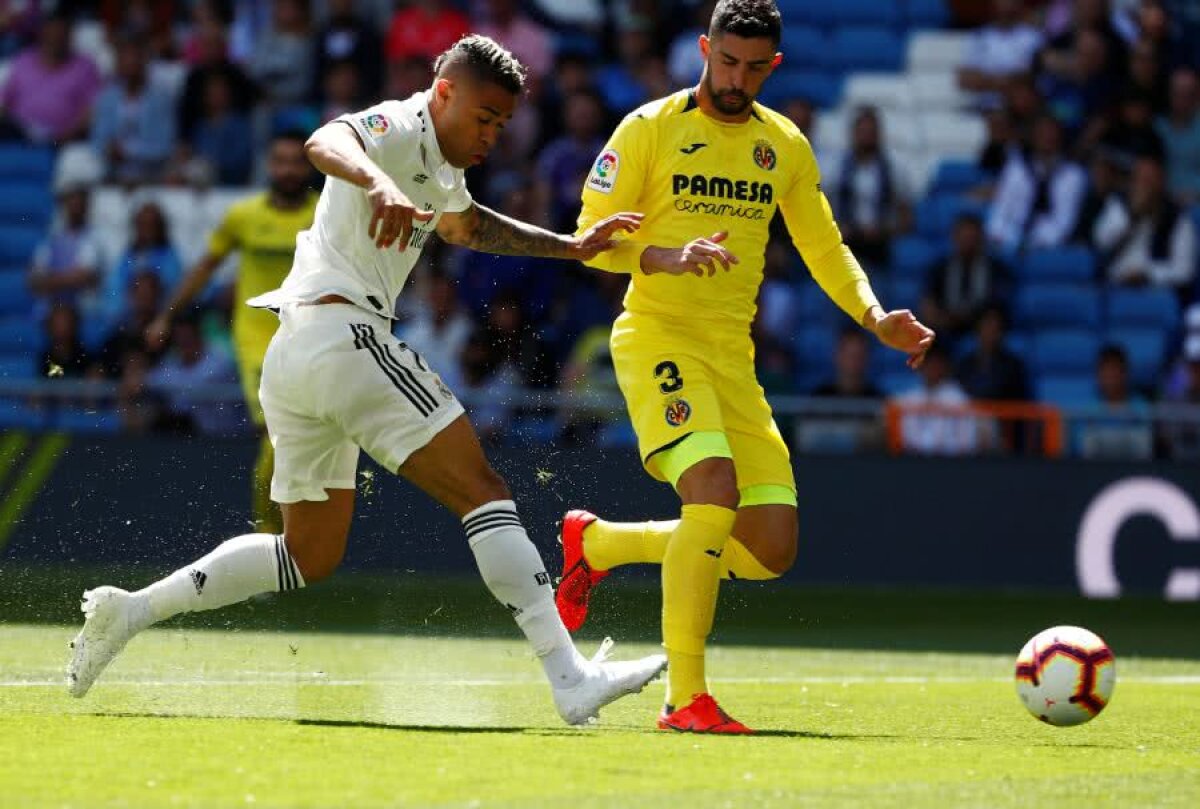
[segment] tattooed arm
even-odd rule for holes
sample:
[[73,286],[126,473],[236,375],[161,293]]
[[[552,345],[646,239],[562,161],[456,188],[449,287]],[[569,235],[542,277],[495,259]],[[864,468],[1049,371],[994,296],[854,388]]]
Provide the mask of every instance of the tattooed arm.
[[642,214],[623,213],[608,217],[578,236],[557,234],[503,215],[475,202],[465,212],[444,214],[437,227],[437,232],[445,241],[478,251],[502,255],[520,255],[581,260],[585,261],[617,244],[612,237],[619,232],[633,233],[641,225]]

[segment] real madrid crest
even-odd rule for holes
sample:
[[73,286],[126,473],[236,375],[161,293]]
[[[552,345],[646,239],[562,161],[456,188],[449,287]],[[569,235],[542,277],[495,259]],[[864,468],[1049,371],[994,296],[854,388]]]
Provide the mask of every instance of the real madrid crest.
[[760,139],[754,143],[753,157],[755,164],[760,168],[767,171],[773,170],[777,163],[777,158],[775,150],[769,141]]

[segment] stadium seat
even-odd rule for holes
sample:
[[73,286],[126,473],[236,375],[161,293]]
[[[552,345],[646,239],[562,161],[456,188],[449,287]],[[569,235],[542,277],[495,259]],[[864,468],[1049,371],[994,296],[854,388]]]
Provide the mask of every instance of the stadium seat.
[[5,353],[0,355],[0,379],[10,380],[15,379],[28,379],[34,377],[36,372],[35,361],[31,355],[22,353]]
[[958,87],[957,75],[952,72],[927,72],[910,74],[909,81],[914,105],[924,112],[934,111],[953,112],[970,108],[972,101],[972,96]]
[[22,226],[36,226],[44,229],[52,217],[54,210],[54,197],[45,182],[15,182],[3,181],[3,192],[0,196],[0,224],[8,224]]
[[923,284],[918,280],[896,277],[887,286],[885,304],[887,309],[909,308],[914,311],[918,309],[923,291]]
[[826,13],[831,17],[831,21],[837,25],[884,26],[898,27],[904,22],[899,3],[876,0],[837,0],[837,2],[828,3]]
[[813,325],[819,324],[832,325],[837,322],[841,312],[815,281],[806,281],[798,284],[797,307],[797,317],[800,322]]
[[604,449],[628,449],[637,447],[637,437],[630,424],[623,419],[607,425],[601,430],[597,440],[598,446]]
[[978,114],[963,112],[944,112],[930,111],[922,115],[926,145],[929,150],[946,158],[956,158],[971,159],[977,157],[987,138],[986,123]]
[[108,435],[119,433],[121,427],[121,419],[117,412],[108,409],[98,410],[89,410],[70,408],[65,408],[56,413],[52,420],[56,429],[74,433]]
[[1056,329],[1038,333],[1034,336],[1030,360],[1035,373],[1040,376],[1048,374],[1069,374],[1084,375],[1094,371],[1100,347],[1100,340],[1094,332],[1080,329]]
[[931,265],[946,254],[939,242],[916,236],[903,236],[893,241],[891,251],[891,270],[896,277],[912,280],[923,281]]
[[804,98],[818,108],[827,109],[836,106],[841,97],[842,87],[841,77],[835,74],[817,71],[803,70],[785,70],[781,68],[764,87],[762,101],[769,106],[778,107],[794,98]]
[[28,316],[22,317],[6,317],[0,318],[0,352],[25,352],[32,353],[40,348],[43,339],[36,326]]
[[1065,247],[1061,248],[1036,250],[1026,254],[1022,260],[1016,263],[1015,269],[1024,280],[1033,283],[1054,283],[1091,284],[1095,282],[1097,272],[1095,255],[1089,249],[1081,247]]
[[912,390],[921,385],[921,378],[910,370],[900,370],[880,374],[876,380],[876,384],[885,395],[892,396]]
[[946,0],[906,0],[906,23],[911,28],[944,28],[950,20]]
[[919,31],[911,34],[908,41],[907,63],[910,70],[917,74],[953,74],[964,62],[971,35],[947,31]]
[[43,409],[32,407],[23,400],[3,399],[0,402],[0,430],[38,430],[44,428],[46,421],[46,415]]
[[1146,289],[1111,289],[1106,296],[1106,322],[1109,327],[1154,327],[1168,332],[1173,331],[1179,326],[1180,316],[1178,297],[1171,291],[1164,289],[1148,288]]
[[33,300],[28,288],[27,274],[20,272],[5,271],[0,273],[0,316],[24,314],[28,314],[31,310]]
[[824,369],[831,368],[833,352],[836,340],[834,327],[829,326],[802,327],[796,334],[794,346],[799,365],[807,368],[816,367]]
[[7,181],[22,181],[33,182],[48,186],[54,169],[54,155],[51,149],[10,143],[0,145],[0,177]]
[[919,203],[916,212],[917,231],[922,236],[938,241],[944,240],[950,233],[955,221],[960,214],[967,212],[974,212],[982,215],[982,204],[961,195],[951,194],[938,194],[928,196]]
[[987,180],[987,176],[978,166],[975,162],[959,160],[943,160],[938,165],[933,177],[929,191],[934,194],[947,193],[961,193],[969,191]]
[[1014,310],[1014,321],[1018,327],[1032,330],[1063,327],[1097,329],[1100,325],[1100,309],[1099,292],[1093,288],[1068,285],[1053,285],[1029,284],[1019,289],[1016,294]]
[[832,60],[844,71],[872,70],[881,71],[898,71],[902,66],[904,59],[904,43],[898,35],[888,28],[875,26],[849,26],[835,30],[828,44]]
[[[910,84],[903,75],[892,73],[857,73],[847,78],[844,93],[844,103],[851,108],[865,106],[875,107],[884,110],[909,110],[915,105]],[[885,127],[890,137],[890,127]]]
[[781,49],[786,55],[784,64],[794,67],[809,69],[821,69],[828,63],[826,43],[826,35],[820,30],[811,26],[790,25],[784,28]]
[[1136,386],[1153,386],[1158,382],[1166,357],[1167,341],[1163,330],[1155,328],[1111,328],[1105,332],[1105,343],[1116,343],[1124,349],[1129,359],[1130,375]]
[[0,263],[9,264],[27,264],[30,260],[34,251],[44,236],[44,229],[40,227],[9,225],[0,227]]
[[1068,407],[1085,405],[1096,402],[1097,396],[1094,377],[1090,375],[1076,374],[1049,375],[1038,378],[1034,386],[1035,394],[1038,400],[1044,403]]

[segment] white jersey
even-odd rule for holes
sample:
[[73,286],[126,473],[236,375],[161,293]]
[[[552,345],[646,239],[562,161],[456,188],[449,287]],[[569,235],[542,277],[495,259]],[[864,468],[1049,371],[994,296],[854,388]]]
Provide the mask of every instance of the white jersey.
[[332,176],[327,178],[317,206],[312,228],[299,234],[293,267],[280,288],[247,301],[252,307],[279,309],[283,304],[311,301],[328,294],[337,294],[376,315],[393,319],[396,299],[418,259],[430,233],[434,231],[443,213],[465,212],[472,203],[462,171],[446,162],[440,150],[429,111],[429,91],[420,92],[403,101],[387,101],[361,112],[348,114],[335,120],[351,125],[363,143],[368,156],[387,174],[418,209],[435,212],[429,222],[413,222],[413,232],[407,248],[378,249],[367,231],[373,213],[365,190]]

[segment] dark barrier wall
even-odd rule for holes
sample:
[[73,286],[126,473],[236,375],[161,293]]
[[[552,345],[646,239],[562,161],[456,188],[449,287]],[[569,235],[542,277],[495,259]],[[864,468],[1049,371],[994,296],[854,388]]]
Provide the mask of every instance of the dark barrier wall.
[[[1187,600],[1200,599],[1200,469],[1193,466],[1072,462],[805,457],[797,459],[801,531],[799,560],[787,580],[798,583],[1005,587],[1070,590],[1101,598],[1136,592]],[[248,480],[256,446],[246,441],[97,439],[7,435],[0,444],[0,543],[0,570],[8,563],[134,563],[171,570],[228,537],[253,530],[248,521]],[[567,507],[589,507],[611,519],[670,518],[676,509],[671,491],[645,477],[632,452],[535,447],[494,449],[488,454],[513,488],[520,512],[552,568],[556,562],[555,522]],[[346,564],[410,572],[472,570],[474,564],[456,520],[410,486],[365,463],[372,479],[363,478]]]

